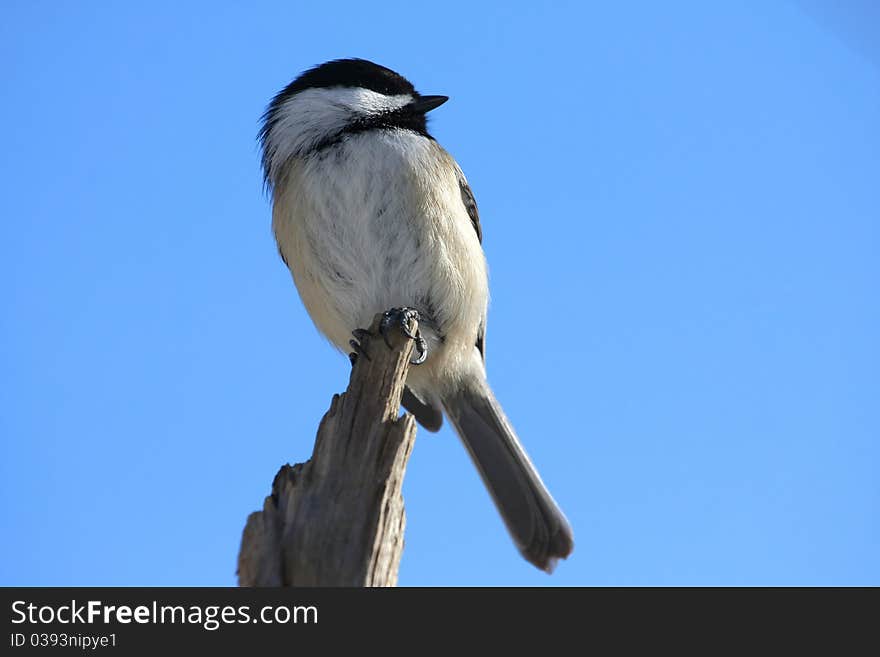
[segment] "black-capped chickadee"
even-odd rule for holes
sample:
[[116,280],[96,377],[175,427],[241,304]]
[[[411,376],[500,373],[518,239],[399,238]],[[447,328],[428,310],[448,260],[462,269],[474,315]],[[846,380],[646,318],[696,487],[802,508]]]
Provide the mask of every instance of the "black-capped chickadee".
[[350,336],[370,325],[375,314],[397,308],[403,317],[416,310],[420,329],[417,346],[419,364],[409,369],[403,404],[427,430],[438,431],[444,410],[472,457],[519,550],[528,561],[548,572],[574,549],[572,533],[567,520],[544,485],[487,383],[484,358],[488,292],[487,270],[476,203],[460,167],[426,130],[426,113],[444,103],[448,97],[419,95],[408,80],[391,70],[360,58],[331,61],[303,73],[274,97],[265,112],[260,133],[263,173],[273,199],[272,225],[282,259],[289,268],[304,305],[319,330],[339,349],[359,348]]

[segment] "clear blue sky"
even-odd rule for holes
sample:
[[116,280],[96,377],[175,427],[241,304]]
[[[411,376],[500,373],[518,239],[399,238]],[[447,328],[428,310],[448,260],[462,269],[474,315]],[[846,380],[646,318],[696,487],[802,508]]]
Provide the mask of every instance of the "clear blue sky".
[[361,56],[398,69],[424,93],[448,94],[452,101],[433,114],[432,132],[461,162],[480,204],[492,289],[488,338],[489,379],[576,533],[576,553],[549,578],[520,559],[455,434],[419,434],[404,485],[409,524],[399,582],[406,585],[880,584],[880,235],[880,13],[872,3],[756,2],[741,3],[504,3],[165,3],[7,2],[0,12],[0,280],[3,286],[0,337],[0,585],[232,585],[244,518],[260,506],[279,465],[308,458],[319,419],[348,380],[349,364],[314,331],[273,244],[256,149],[257,120],[271,95],[305,68],[334,57]]

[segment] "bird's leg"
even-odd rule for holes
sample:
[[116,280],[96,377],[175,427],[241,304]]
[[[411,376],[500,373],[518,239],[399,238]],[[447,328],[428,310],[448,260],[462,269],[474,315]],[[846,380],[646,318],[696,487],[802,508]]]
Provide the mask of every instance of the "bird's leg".
[[390,327],[395,324],[399,325],[402,331],[406,336],[415,341],[415,345],[417,353],[417,358],[410,363],[416,365],[423,363],[427,356],[427,343],[422,337],[418,328],[414,332],[412,324],[420,320],[420,314],[416,309],[405,307],[393,308],[385,312],[379,327],[381,333],[388,347],[393,348],[387,337],[387,332]]
[[348,341],[354,351],[348,355],[353,368],[359,355],[363,355],[369,362],[371,359],[361,344],[365,336],[370,336],[372,335],[368,330],[359,328],[352,331],[352,335],[357,339]]

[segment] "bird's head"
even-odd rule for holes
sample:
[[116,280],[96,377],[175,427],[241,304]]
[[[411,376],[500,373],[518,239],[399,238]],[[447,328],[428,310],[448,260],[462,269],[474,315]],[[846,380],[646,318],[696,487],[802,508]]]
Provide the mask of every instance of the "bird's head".
[[263,116],[259,137],[262,149],[262,164],[266,183],[272,187],[284,164],[292,157],[302,156],[337,142],[348,134],[383,128],[402,128],[427,136],[426,113],[448,100],[447,96],[423,96],[417,92],[411,82],[392,70],[363,59],[341,59],[327,62],[305,72],[279,92],[272,100]]

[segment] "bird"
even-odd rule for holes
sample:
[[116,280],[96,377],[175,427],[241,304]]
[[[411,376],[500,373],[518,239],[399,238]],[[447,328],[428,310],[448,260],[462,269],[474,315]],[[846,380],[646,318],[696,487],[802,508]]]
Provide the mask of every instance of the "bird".
[[417,322],[414,366],[409,368],[402,404],[427,431],[438,432],[446,415],[471,457],[517,548],[527,561],[548,573],[574,550],[571,526],[543,482],[488,383],[485,364],[489,287],[482,228],[475,198],[460,166],[427,130],[427,113],[447,102],[448,96],[419,94],[412,83],[394,70],[361,58],[331,60],[306,70],[273,96],[261,119],[258,136],[264,182],[272,203],[272,227],[278,251],[315,326],[334,346],[356,359],[364,333],[377,313],[383,313],[383,329],[397,321],[405,330]]

